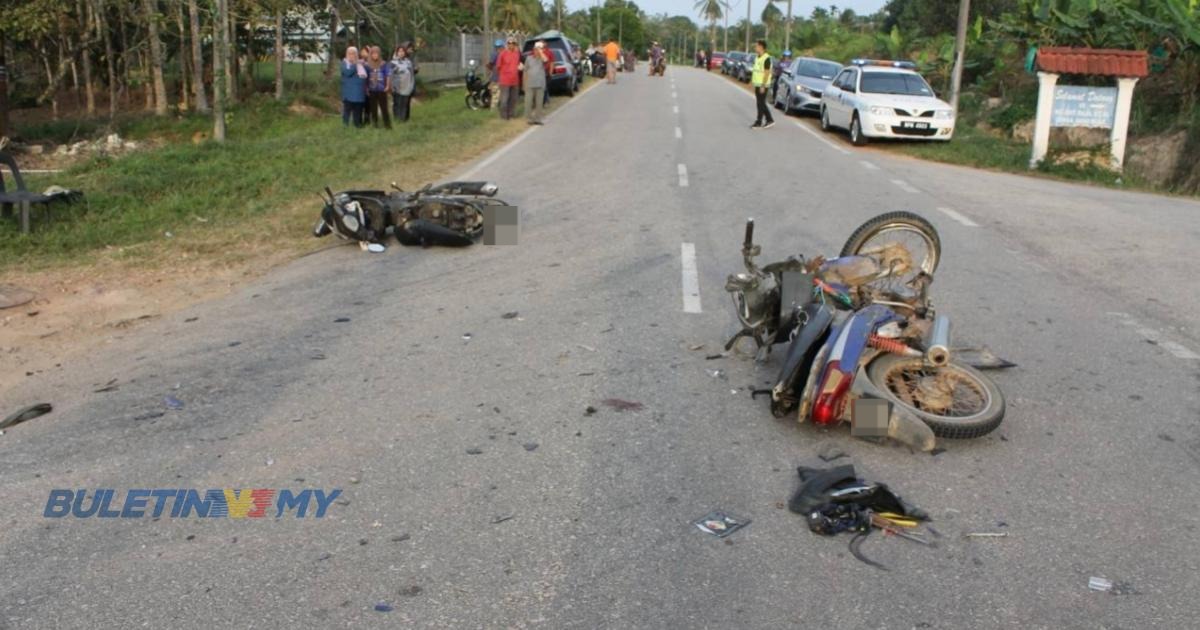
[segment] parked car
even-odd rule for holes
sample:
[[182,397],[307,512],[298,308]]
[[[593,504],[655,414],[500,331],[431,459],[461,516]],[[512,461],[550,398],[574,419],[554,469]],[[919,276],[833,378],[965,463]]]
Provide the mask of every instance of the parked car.
[[789,66],[781,72],[774,96],[774,105],[786,113],[803,112],[820,113],[822,94],[842,68],[841,64],[829,60],[807,57],[801,57],[793,60]]
[[560,50],[565,53],[567,59],[571,59],[571,52],[573,47],[577,47],[578,44],[565,36],[562,32],[555,30],[549,30],[537,35],[529,38],[525,40],[522,46],[522,52],[523,56],[529,53],[533,48],[535,43],[540,40],[545,41],[547,46],[552,50]]
[[726,54],[725,52],[713,52],[708,59],[709,70],[718,69],[722,69],[722,66],[725,60]]
[[739,56],[736,71],[735,69],[732,75],[743,83],[750,83],[750,78],[754,72],[755,53],[742,53],[742,56]]
[[551,49],[555,58],[551,68],[548,88],[551,93],[558,93],[573,96],[579,89],[582,78],[577,67],[570,54],[558,49]]
[[730,71],[735,62],[735,57],[738,53],[730,51],[723,53],[722,60],[720,68],[723,75],[731,75]]
[[937,98],[933,90],[915,69],[915,63],[900,61],[880,61],[856,59],[839,73],[822,94],[821,111],[821,126],[824,131],[836,127],[848,129],[853,144],[860,146],[867,143],[869,138],[898,138],[949,141],[953,135],[955,120],[953,109],[945,102]]

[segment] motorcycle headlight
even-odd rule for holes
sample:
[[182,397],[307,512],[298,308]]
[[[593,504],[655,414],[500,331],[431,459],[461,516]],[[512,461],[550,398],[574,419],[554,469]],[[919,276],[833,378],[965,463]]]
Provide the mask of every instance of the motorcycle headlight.
[[949,120],[954,118],[954,114],[953,110],[947,110],[937,110],[935,113],[935,118],[942,120]]
[[886,107],[873,106],[869,108],[870,113],[874,115],[894,115],[894,109]]

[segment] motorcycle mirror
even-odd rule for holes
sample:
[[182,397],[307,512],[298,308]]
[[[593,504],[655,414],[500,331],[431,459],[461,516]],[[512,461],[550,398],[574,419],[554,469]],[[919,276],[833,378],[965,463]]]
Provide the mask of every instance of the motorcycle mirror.
[[334,196],[330,187],[326,186],[324,189],[326,194],[328,195],[329,203],[334,205],[335,201]]
[[476,66],[476,61],[475,59],[471,59],[468,63],[469,67],[473,67]]
[[753,245],[754,222],[754,218],[748,218],[745,229],[744,244],[744,248],[749,248]]
[[391,183],[391,187],[397,191],[402,193],[405,191],[394,181],[392,182]]

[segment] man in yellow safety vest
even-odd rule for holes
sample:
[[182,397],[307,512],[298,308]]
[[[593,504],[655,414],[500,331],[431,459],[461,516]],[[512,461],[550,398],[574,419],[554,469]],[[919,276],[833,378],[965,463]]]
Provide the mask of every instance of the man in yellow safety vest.
[[755,46],[756,58],[754,63],[751,82],[755,93],[757,108],[757,115],[755,123],[750,127],[753,129],[764,129],[772,127],[775,123],[766,102],[772,79],[772,59],[766,51],[766,41],[759,39]]

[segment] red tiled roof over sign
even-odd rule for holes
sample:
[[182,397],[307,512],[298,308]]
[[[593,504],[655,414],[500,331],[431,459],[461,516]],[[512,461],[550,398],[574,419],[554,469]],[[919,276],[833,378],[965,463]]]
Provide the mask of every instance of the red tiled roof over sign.
[[1144,77],[1149,74],[1148,55],[1146,51],[1059,47],[1038,48],[1037,55],[1037,68],[1043,71],[1064,74],[1081,74],[1123,77]]

